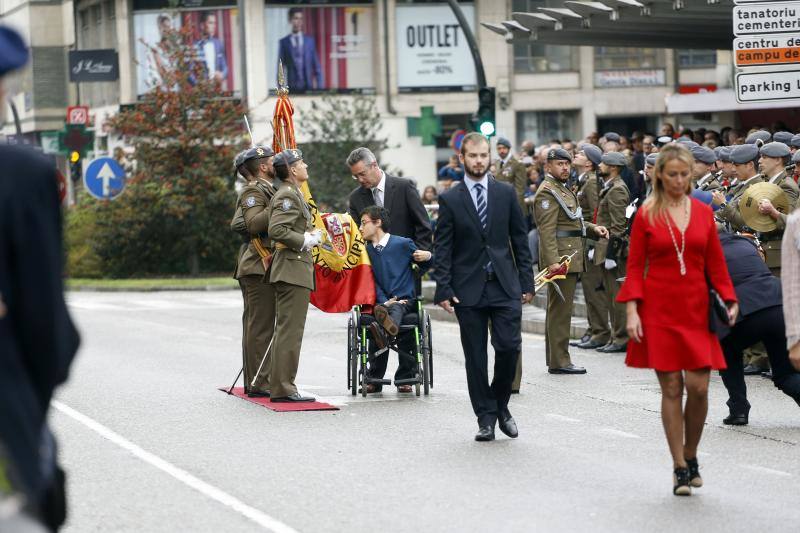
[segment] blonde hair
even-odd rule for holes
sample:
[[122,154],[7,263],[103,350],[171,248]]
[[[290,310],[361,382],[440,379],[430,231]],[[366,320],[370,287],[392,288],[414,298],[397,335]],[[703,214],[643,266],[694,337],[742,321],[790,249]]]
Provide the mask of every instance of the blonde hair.
[[[667,163],[673,160],[678,160],[684,163],[691,169],[694,163],[694,158],[690,150],[678,143],[670,143],[660,149],[657,157],[653,175],[653,189],[651,194],[644,202],[642,208],[651,224],[656,220],[666,220],[667,214],[666,195],[661,177]],[[686,191],[687,195],[691,193],[691,181],[688,181]]]

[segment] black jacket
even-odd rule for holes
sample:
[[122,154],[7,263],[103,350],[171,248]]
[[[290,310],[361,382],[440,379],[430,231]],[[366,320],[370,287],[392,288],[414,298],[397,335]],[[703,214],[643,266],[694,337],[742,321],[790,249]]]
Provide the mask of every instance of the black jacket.
[[450,189],[439,196],[439,212],[434,245],[434,268],[437,285],[434,301],[438,303],[456,296],[462,306],[476,305],[481,297],[486,278],[485,265],[490,261],[499,282],[510,299],[518,299],[525,293],[533,291],[532,261],[527,239],[526,224],[513,187],[489,177],[487,197],[488,220],[486,232],[482,229],[471,195],[464,181],[458,182]]
[[720,233],[720,240],[731,280],[734,286],[740,309],[739,316],[741,320],[751,314],[766,308],[782,305],[782,296],[780,280],[772,274],[764,261],[759,254],[753,242],[747,238],[729,233]]
[[5,309],[0,311],[0,442],[10,455],[26,491],[37,501],[43,489],[38,453],[50,400],[55,387],[66,380],[69,367],[79,343],[78,335],[69,316],[63,296],[62,275],[61,217],[54,167],[40,156],[21,148],[0,146],[0,282],[0,293]]
[[[420,250],[432,251],[432,241],[433,235],[429,218],[414,183],[408,179],[391,176],[387,174],[384,195],[384,206],[389,214],[390,225],[389,233],[412,239]],[[374,198],[371,190],[359,186],[350,193],[348,211],[355,221],[359,224],[361,211],[368,206],[375,205]]]

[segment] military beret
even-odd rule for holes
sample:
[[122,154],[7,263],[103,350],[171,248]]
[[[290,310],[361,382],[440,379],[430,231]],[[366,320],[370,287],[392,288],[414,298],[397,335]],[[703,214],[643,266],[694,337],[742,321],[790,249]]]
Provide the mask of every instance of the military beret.
[[756,160],[759,154],[758,148],[753,144],[744,144],[742,145],[737,145],[732,148],[730,158],[732,163],[737,164],[743,164]]
[[28,48],[19,33],[12,29],[4,26],[0,26],[0,77],[9,72],[20,68],[27,63],[29,56]]
[[549,150],[547,154],[547,160],[561,160],[572,161],[572,155],[566,150],[562,148],[555,148]]
[[791,161],[796,164],[799,163],[800,163],[800,149],[793,154]]
[[780,131],[774,133],[772,138],[774,142],[782,143],[788,146],[793,136],[792,132],[784,131]]
[[602,150],[598,147],[592,144],[585,144],[581,149],[589,160],[594,164],[597,165],[601,162],[602,156]]
[[744,144],[756,144],[756,142],[760,140],[762,143],[766,143],[770,141],[772,136],[768,131],[764,130],[759,130],[754,132],[747,137]]
[[620,136],[618,133],[612,132],[608,132],[604,134],[605,139],[608,141],[620,143]]
[[727,162],[731,162],[731,155],[732,147],[727,146],[719,147],[718,158],[720,161]]
[[263,146],[259,145],[251,148],[245,151],[243,155],[242,164],[250,160],[270,157],[274,155],[273,149],[267,146]]
[[657,158],[657,154],[650,154],[646,156],[645,160],[645,164],[651,166],[655,166]]
[[690,150],[701,145],[692,140],[687,137],[682,137],[676,140],[676,142],[690,149]]
[[282,166],[287,166],[287,167],[300,160],[302,160],[302,152],[298,149],[287,149],[280,152],[275,158],[273,162],[273,166],[277,167]]
[[795,134],[791,139],[789,145],[793,147],[800,148],[800,134]]
[[509,140],[503,137],[498,137],[496,143],[497,146],[504,146],[510,149],[512,146]]
[[761,146],[760,151],[761,155],[768,157],[778,158],[782,158],[786,157],[790,155],[790,151],[788,146],[780,142],[771,142]]
[[247,150],[243,150],[236,155],[233,163],[235,168],[238,169],[244,162],[244,157],[247,152]]
[[691,147],[692,156],[698,161],[710,165],[714,163],[717,159],[717,156],[714,151],[706,147],[701,146]]
[[625,157],[622,153],[616,152],[608,152],[602,156],[602,162],[608,165],[615,166],[627,166],[627,161]]

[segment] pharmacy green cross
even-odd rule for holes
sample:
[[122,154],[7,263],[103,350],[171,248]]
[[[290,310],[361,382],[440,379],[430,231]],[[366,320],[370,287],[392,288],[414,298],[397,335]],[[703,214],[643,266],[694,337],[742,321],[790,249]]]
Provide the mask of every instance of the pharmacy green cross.
[[434,145],[436,141],[436,137],[442,134],[442,119],[434,113],[434,106],[425,106],[420,108],[421,114],[420,118],[412,117],[408,117],[407,121],[408,137],[417,136],[422,138],[422,145],[427,146]]

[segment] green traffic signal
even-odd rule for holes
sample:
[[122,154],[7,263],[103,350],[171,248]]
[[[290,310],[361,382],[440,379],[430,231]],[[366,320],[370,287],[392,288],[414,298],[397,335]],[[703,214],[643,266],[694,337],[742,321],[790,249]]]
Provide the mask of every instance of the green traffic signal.
[[478,92],[479,107],[473,118],[473,123],[476,130],[486,137],[490,137],[496,135],[495,118],[495,89],[492,87],[481,87]]

